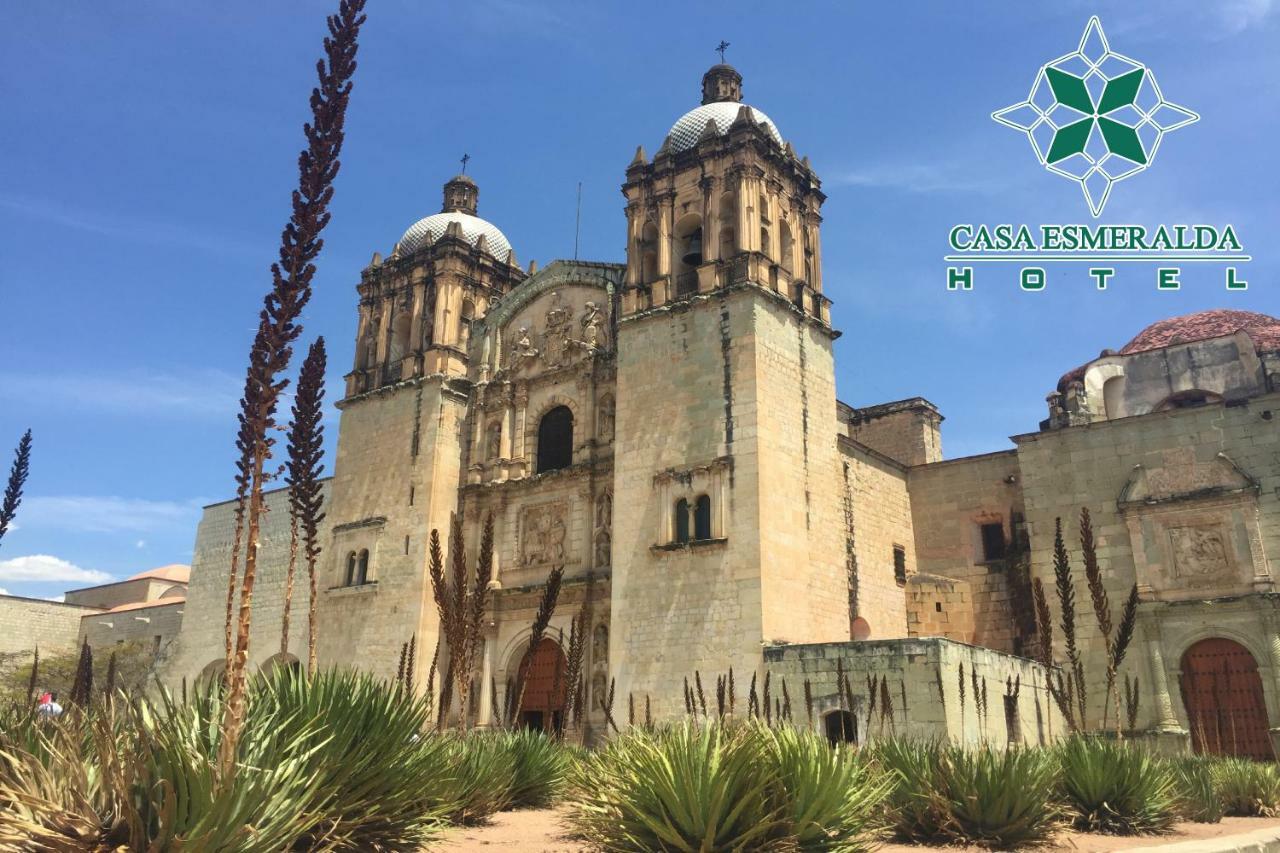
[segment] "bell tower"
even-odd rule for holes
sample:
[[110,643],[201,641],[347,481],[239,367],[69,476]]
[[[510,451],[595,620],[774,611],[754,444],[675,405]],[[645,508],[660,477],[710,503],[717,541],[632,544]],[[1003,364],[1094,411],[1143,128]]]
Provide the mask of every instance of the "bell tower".
[[760,667],[762,641],[818,642],[850,639],[835,429],[836,410],[829,299],[823,294],[820,233],[823,192],[808,159],[798,158],[767,114],[742,102],[742,74],[721,62],[702,78],[702,103],[677,120],[650,162],[641,147],[626,171],[627,263],[618,330],[615,502],[630,509],[614,520],[613,620],[618,641],[611,662],[623,691],[650,694],[655,702],[678,702],[683,677],[693,671],[725,673],[733,665],[743,680]]
[[334,536],[325,546],[317,607],[326,628],[320,635],[318,652],[323,665],[358,666],[390,678],[402,644],[417,637],[419,680],[424,679],[439,625],[426,572],[428,536],[432,528],[447,532],[462,477],[462,440],[467,411],[467,347],[472,321],[482,318],[492,301],[525,279],[506,236],[495,226],[477,216],[478,185],[462,173],[444,184],[442,210],[413,223],[403,234],[388,257],[376,253],[355,287],[359,295],[355,364],[346,378],[328,517]]

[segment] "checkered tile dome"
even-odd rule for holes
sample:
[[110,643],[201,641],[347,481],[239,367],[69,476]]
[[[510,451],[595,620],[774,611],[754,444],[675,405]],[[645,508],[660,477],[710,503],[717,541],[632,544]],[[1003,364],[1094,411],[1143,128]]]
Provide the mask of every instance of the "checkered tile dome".
[[481,236],[485,237],[489,253],[498,260],[506,262],[512,247],[505,236],[496,226],[485,220],[460,211],[448,211],[427,216],[414,224],[404,233],[398,245],[400,255],[408,255],[434,243],[442,237],[451,223],[459,223],[463,238],[474,247]]
[[[731,101],[720,101],[705,104],[695,108],[685,114],[673,125],[666,138],[665,144],[668,151],[674,154],[693,148],[702,135],[709,120],[713,122],[718,135],[725,135],[736,118],[743,104]],[[783,139],[777,127],[765,113],[753,107],[752,113],[756,123],[763,127],[779,146],[783,146]]]

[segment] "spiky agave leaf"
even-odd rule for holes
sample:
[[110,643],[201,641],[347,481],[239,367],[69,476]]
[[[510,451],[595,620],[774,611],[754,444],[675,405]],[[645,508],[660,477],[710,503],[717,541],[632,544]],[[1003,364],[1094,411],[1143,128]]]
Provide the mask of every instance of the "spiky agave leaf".
[[1144,749],[1121,742],[1079,736],[1068,739],[1058,747],[1062,791],[1074,824],[1078,829],[1124,835],[1166,832],[1177,818],[1177,800],[1174,777],[1168,766]]

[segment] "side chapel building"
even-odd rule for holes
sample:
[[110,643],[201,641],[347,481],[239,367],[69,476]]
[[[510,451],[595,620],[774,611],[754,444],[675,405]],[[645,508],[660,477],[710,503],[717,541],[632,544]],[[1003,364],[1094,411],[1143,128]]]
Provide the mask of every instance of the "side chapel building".
[[[683,680],[735,672],[741,704],[751,675],[812,679],[820,713],[841,713],[832,667],[887,680],[889,723],[969,739],[1042,740],[1062,725],[1044,692],[1044,669],[1031,662],[1026,596],[1010,573],[1023,557],[1051,591],[1054,519],[1063,518],[1078,579],[1082,643],[1095,662],[1102,653],[1087,603],[1075,526],[1082,506],[1091,509],[1109,594],[1116,609],[1136,582],[1141,596],[1139,630],[1126,665],[1143,689],[1138,729],[1176,744],[1270,756],[1280,720],[1280,614],[1274,574],[1280,539],[1280,319],[1226,309],[1166,320],[1061,378],[1039,430],[1014,437],[1012,450],[944,461],[938,409],[921,397],[858,409],[836,401],[829,296],[822,277],[821,181],[766,114],[742,102],[742,75],[721,63],[703,76],[701,103],[678,119],[651,160],[641,147],[625,172],[626,263],[564,261],[524,269],[501,230],[478,216],[479,187],[464,174],[445,183],[442,209],[409,227],[387,258],[377,254],[360,276],[355,364],[346,378],[333,477],[328,484],[318,612],[320,662],[394,675],[403,643],[417,637],[417,682],[422,685],[440,632],[426,567],[429,534],[460,514],[473,558],[485,517],[495,519],[496,550],[491,617],[470,714],[488,724],[518,666],[548,571],[563,564],[565,581],[551,630],[536,655],[521,717],[532,724],[554,725],[564,701],[555,691],[571,618],[585,608],[591,633],[584,664],[591,723],[613,682],[622,716],[628,697],[647,697],[657,718],[684,713]],[[219,671],[233,504],[209,506],[199,527],[184,624],[165,661],[170,682]],[[266,519],[253,626],[253,659],[264,667],[305,657],[306,616],[295,616],[289,653],[278,648],[289,522],[284,492],[274,492]],[[294,591],[294,614],[306,614],[306,584]]]

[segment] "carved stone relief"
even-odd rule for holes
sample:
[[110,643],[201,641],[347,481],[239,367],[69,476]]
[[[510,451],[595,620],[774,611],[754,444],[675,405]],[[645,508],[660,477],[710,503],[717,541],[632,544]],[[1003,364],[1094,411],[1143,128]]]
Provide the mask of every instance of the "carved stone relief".
[[595,503],[593,545],[594,543],[594,565],[598,567],[611,565],[611,531],[612,497],[611,493],[607,491],[598,496]]
[[1233,573],[1224,531],[1219,527],[1193,526],[1183,526],[1168,529],[1174,565],[1174,576],[1180,579],[1198,579],[1223,577]]
[[574,310],[559,292],[552,292],[549,297],[551,304],[544,316],[541,331],[531,330],[528,325],[519,327],[507,345],[507,367],[513,370],[521,370],[539,361],[547,368],[553,369],[566,366],[577,356],[608,349],[608,317],[596,302],[587,300],[575,329]]
[[530,507],[525,510],[521,527],[521,546],[520,561],[522,566],[527,567],[562,565],[566,559],[568,505],[564,502]]
[[608,626],[602,623],[594,628],[592,650],[592,661],[598,665],[607,665],[608,657]]

